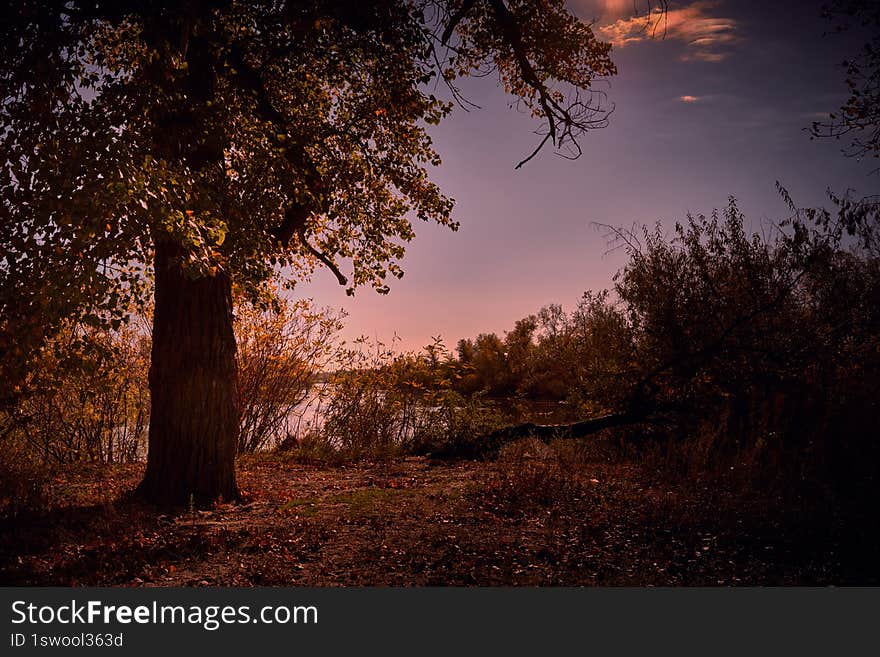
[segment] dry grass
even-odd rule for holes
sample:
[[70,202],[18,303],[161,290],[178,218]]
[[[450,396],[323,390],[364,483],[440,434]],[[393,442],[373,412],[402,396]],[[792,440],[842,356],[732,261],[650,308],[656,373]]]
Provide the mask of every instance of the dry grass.
[[585,449],[566,441],[551,445],[525,441],[507,447],[496,462],[433,462],[419,457],[335,467],[302,465],[275,453],[247,457],[240,462],[240,481],[250,501],[242,505],[222,505],[212,511],[163,515],[150,508],[122,501],[141,474],[138,466],[70,470],[54,480],[47,514],[5,523],[0,540],[0,580],[3,584],[162,586],[187,585],[581,585],[788,584],[877,583],[877,561],[864,552],[877,543],[861,542],[862,552],[846,539],[846,527],[797,521],[767,509],[766,501],[729,497],[694,482],[665,481],[631,461],[609,458],[610,451],[597,446]]

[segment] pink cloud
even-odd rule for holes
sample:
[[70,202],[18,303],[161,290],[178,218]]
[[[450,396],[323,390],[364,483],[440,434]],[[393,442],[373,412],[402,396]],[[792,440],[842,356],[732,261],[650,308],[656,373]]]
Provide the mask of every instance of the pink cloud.
[[682,56],[682,60],[697,60],[711,62],[721,61],[728,55],[727,48],[740,40],[735,20],[710,15],[718,3],[713,0],[698,0],[686,6],[668,8],[665,13],[656,7],[648,14],[619,19],[607,25],[598,27],[599,33],[617,47],[623,47],[652,38],[662,38],[684,42],[688,47],[688,51]]

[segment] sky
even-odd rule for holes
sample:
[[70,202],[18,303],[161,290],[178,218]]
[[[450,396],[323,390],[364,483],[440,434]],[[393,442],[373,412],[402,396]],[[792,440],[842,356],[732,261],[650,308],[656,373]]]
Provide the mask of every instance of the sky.
[[788,212],[775,187],[779,180],[800,206],[827,204],[826,190],[854,189],[860,195],[880,192],[880,174],[872,173],[876,165],[842,156],[842,142],[810,140],[806,127],[839,107],[846,97],[842,61],[862,43],[853,35],[830,34],[831,23],[821,17],[821,1],[706,0],[670,2],[664,22],[652,34],[633,14],[634,5],[643,15],[647,0],[571,0],[571,10],[614,46],[612,53],[619,75],[595,86],[606,91],[615,108],[608,127],[592,131],[580,140],[584,155],[571,162],[546,149],[518,171],[513,167],[535,147],[537,123],[508,106],[510,101],[491,79],[468,79],[463,86],[466,97],[481,109],[457,111],[431,133],[444,163],[431,176],[456,203],[454,217],[462,224],[458,232],[421,223],[402,263],[406,274],[383,296],[365,287],[349,298],[329,271],[318,271],[311,282],[298,285],[294,295],[313,298],[318,305],[347,311],[346,339],[364,335],[403,350],[418,350],[439,336],[450,348],[461,338],[511,329],[516,320],[554,302],[571,309],[585,290],[611,288],[613,274],[625,264],[625,253],[610,250],[606,232],[599,224],[628,227],[659,222],[668,228],[691,213],[709,213],[734,196],[755,230],[785,218]]

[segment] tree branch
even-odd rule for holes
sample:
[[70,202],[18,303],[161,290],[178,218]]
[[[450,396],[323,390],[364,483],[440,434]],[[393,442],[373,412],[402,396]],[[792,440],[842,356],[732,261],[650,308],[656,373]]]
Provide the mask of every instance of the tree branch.
[[289,205],[285,210],[283,219],[281,224],[272,231],[273,236],[284,245],[287,245],[294,236],[304,229],[307,220],[311,213],[309,209],[303,205],[294,203]]
[[[507,41],[512,50],[520,70],[523,80],[538,93],[538,101],[548,121],[549,135],[541,142],[542,146],[550,138],[555,145],[557,132],[553,108],[559,109],[565,119],[565,114],[551,98],[545,84],[541,81],[528,58],[523,44],[521,31],[515,17],[502,0],[487,0],[490,4]],[[520,163],[517,167],[522,166],[525,161]],[[528,159],[535,157],[533,153]]]
[[339,269],[329,256],[318,250],[308,242],[305,235],[303,226],[296,233],[305,249],[313,256],[325,265],[336,277],[340,285],[344,286],[348,284],[348,279]]
[[472,8],[475,3],[475,0],[465,0],[456,12],[451,17],[441,36],[441,43],[448,46],[448,42],[457,26],[463,19],[467,13]]

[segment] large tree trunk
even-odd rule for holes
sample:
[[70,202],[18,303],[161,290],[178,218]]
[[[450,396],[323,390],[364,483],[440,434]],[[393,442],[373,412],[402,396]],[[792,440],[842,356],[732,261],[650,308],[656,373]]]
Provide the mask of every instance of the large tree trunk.
[[234,467],[239,415],[235,340],[232,321],[231,281],[225,273],[195,279],[185,275],[179,264],[179,249],[172,244],[157,240],[155,259],[155,301],[149,381],[151,396],[148,463],[145,476],[137,491],[149,501],[165,506],[194,504],[202,507],[218,500],[231,501],[239,497]]

